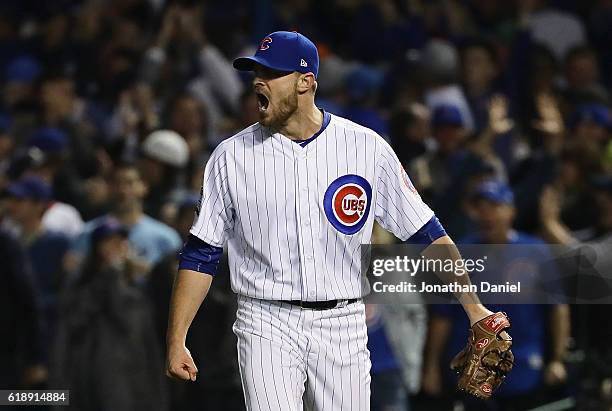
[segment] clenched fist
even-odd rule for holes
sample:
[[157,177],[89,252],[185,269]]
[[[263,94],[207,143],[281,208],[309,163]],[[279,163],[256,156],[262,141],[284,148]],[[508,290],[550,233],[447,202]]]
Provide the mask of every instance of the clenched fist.
[[166,376],[180,380],[187,380],[196,381],[197,374],[198,370],[188,349],[184,346],[170,347],[168,348],[166,364]]

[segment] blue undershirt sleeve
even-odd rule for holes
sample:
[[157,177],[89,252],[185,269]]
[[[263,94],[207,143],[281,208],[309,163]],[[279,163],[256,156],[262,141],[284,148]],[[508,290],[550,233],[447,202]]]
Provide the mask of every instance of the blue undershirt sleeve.
[[195,236],[190,234],[187,239],[180,254],[179,265],[179,269],[186,269],[215,276],[217,272],[220,259],[223,252],[223,248],[213,246],[207,243]]
[[412,244],[417,244],[428,245],[436,240],[441,237],[447,235],[447,234],[437,217],[434,215],[431,219],[414,234],[407,240],[407,243]]

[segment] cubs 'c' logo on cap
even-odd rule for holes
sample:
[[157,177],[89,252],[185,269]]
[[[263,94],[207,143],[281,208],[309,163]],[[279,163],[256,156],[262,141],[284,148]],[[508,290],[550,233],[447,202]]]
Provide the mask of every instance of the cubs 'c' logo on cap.
[[263,50],[267,50],[270,46],[269,47],[269,43],[272,43],[272,38],[270,37],[266,37],[261,41],[259,49],[263,51]]
[[356,175],[344,175],[333,181],[326,190],[323,201],[324,209],[326,215],[331,224],[339,231],[345,234],[350,235],[357,233],[365,223],[371,206],[372,192],[371,186],[367,180],[360,176]]

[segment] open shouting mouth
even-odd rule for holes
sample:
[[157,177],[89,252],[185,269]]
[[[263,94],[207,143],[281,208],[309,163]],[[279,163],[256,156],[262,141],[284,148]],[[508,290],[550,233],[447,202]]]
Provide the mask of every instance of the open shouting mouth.
[[256,92],[257,102],[258,100],[258,106],[259,112],[263,113],[264,111],[265,113],[268,108],[269,104],[269,98],[264,94],[260,92]]

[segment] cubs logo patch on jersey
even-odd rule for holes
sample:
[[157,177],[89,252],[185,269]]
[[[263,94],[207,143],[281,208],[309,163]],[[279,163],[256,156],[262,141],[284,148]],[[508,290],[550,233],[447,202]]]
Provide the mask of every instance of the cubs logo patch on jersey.
[[370,209],[372,197],[372,190],[371,186],[367,180],[361,176],[349,174],[339,177],[330,184],[325,193],[323,203],[326,216],[333,227],[344,234],[351,235],[356,233],[362,228],[366,221]]
[[407,174],[404,168],[403,168],[400,163],[399,169],[400,175],[401,173],[402,180],[404,184],[413,194],[418,195],[419,195],[416,189]]

